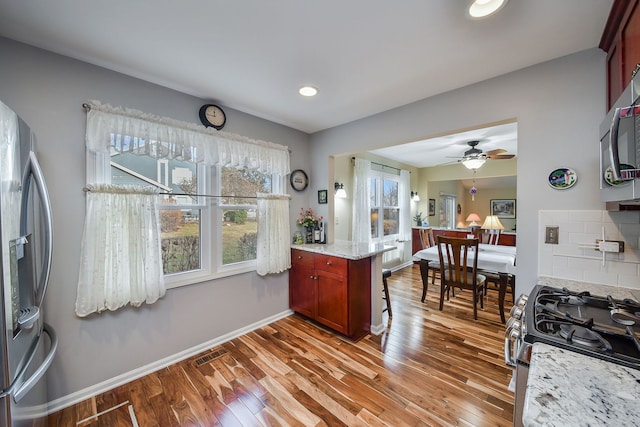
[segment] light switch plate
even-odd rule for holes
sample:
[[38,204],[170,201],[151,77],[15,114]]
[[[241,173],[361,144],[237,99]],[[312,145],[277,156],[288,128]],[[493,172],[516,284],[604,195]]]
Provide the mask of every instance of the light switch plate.
[[558,226],[546,226],[545,239],[545,243],[550,244],[558,244],[558,240],[559,228]]

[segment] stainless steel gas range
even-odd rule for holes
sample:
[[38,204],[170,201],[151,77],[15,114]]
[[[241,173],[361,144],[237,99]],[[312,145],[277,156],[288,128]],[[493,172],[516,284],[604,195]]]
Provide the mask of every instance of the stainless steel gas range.
[[505,363],[515,367],[515,383],[514,426],[521,426],[531,348],[534,343],[544,343],[636,369],[640,369],[640,302],[629,299],[620,300],[604,295],[597,296],[585,291],[581,292],[571,291],[567,289],[537,285],[528,296],[521,295],[512,309],[505,333]]

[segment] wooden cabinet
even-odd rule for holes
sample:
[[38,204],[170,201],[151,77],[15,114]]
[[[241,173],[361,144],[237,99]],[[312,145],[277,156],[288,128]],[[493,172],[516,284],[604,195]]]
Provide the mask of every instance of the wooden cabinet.
[[370,258],[358,260],[350,260],[339,257],[296,249],[292,249],[292,266],[289,277],[289,297],[291,309],[355,340],[364,337],[370,330],[371,310],[371,265]]
[[640,64],[640,0],[614,0],[600,43],[599,47],[607,53],[606,65],[607,69],[607,111],[613,105],[631,80],[632,74],[637,64]]

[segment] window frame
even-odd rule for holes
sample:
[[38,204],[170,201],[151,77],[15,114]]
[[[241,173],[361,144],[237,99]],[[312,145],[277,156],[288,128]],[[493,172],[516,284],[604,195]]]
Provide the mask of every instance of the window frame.
[[[402,213],[402,211],[400,204],[400,199],[401,195],[399,193],[401,187],[401,178],[398,174],[393,174],[378,170],[371,170],[368,177],[369,181],[375,180],[375,195],[376,205],[372,202],[369,210],[378,209],[378,219],[377,226],[378,234],[377,238],[371,235],[372,242],[376,243],[388,240],[398,239],[401,232],[399,222],[398,225],[398,233],[384,235],[384,217],[385,209],[390,208],[398,209],[398,222]],[[398,190],[398,204],[395,206],[388,206],[384,204],[384,180],[397,182]]]
[[[222,223],[222,208],[219,197],[208,197],[200,196],[197,204],[188,206],[201,211],[200,225],[200,268],[183,272],[164,274],[165,286],[168,289],[191,285],[234,275],[255,271],[257,267],[256,259],[238,262],[226,265],[222,264],[222,226],[215,226]],[[111,156],[107,153],[97,153],[86,150],[87,169],[86,173],[87,183],[96,183],[111,184]],[[222,185],[221,172],[222,168],[210,165],[197,164],[198,194],[220,195]],[[285,187],[284,182],[285,178],[275,174],[269,174],[271,178],[271,193],[278,193]],[[163,205],[159,204],[157,209],[180,209],[187,205]],[[245,207],[249,206],[257,210],[257,202],[256,205],[238,205]],[[224,205],[225,208],[231,205]]]

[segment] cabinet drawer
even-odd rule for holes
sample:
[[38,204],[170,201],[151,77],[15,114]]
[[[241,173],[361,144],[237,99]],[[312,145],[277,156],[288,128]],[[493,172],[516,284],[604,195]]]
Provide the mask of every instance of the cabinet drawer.
[[344,258],[336,257],[327,255],[319,254],[315,254],[315,266],[316,270],[320,270],[329,272],[340,275],[347,275],[347,270],[348,260]]
[[296,265],[314,268],[314,254],[310,252],[294,249],[292,249],[291,257],[292,265]]

